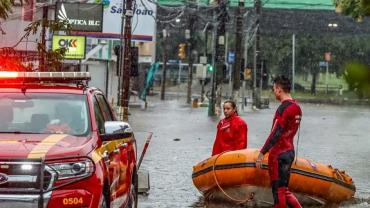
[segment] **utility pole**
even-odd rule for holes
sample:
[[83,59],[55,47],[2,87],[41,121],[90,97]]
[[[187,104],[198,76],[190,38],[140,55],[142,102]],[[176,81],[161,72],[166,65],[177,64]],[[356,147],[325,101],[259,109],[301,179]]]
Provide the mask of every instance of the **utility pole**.
[[42,25],[41,38],[41,42],[42,48],[40,53],[39,66],[40,71],[45,71],[45,60],[46,42],[46,24],[48,20],[48,5],[46,4],[44,4],[42,10]]
[[[210,23],[208,22],[203,30],[204,38],[205,47],[204,48],[204,53],[203,57],[204,56],[206,60],[204,64],[206,64],[207,67],[208,65],[207,66],[208,61],[208,28]],[[205,78],[201,80],[202,87],[201,90],[201,103],[205,102],[204,101],[204,92],[205,94],[204,88],[205,82]],[[209,70],[207,69],[206,69],[207,71]]]
[[130,85],[130,81],[131,59],[131,20],[133,15],[132,4],[132,0],[126,0],[125,3],[125,9],[122,11],[125,11],[124,32],[124,49],[123,58],[121,63],[123,64],[122,82],[122,88],[123,96],[121,96],[121,107],[123,108],[122,119],[124,121],[128,121],[128,110]]
[[185,32],[186,44],[188,59],[188,89],[186,103],[189,104],[191,103],[191,86],[193,82],[193,58],[191,54],[192,49],[193,47],[191,34],[192,34],[191,26],[190,26],[192,18],[190,16],[189,18],[189,29],[186,29]]
[[329,61],[327,61],[326,64],[326,73],[325,80],[326,90],[326,94],[328,94],[328,83],[329,69]]
[[218,17],[217,20],[218,22],[216,40],[217,38],[216,47],[216,65],[215,70],[217,71],[216,82],[216,106],[220,111],[221,109],[221,97],[222,93],[221,90],[221,86],[223,78],[223,72],[225,64],[225,39],[226,27],[227,15],[226,6],[226,1],[222,0],[217,0],[218,4],[217,13]]
[[168,59],[167,52],[167,47],[168,49],[167,42],[168,33],[167,29],[163,29],[163,40],[162,49],[163,63],[162,67],[163,67],[162,79],[161,86],[161,100],[165,100],[165,93],[166,77],[167,63]]
[[[120,41],[119,52],[116,54],[119,54],[119,58],[117,55],[117,72],[116,74],[118,78],[117,100],[117,106],[121,106],[123,105],[121,101],[122,101],[123,93],[122,80],[123,82],[122,76],[123,78],[123,68],[124,50],[124,38],[123,40],[124,34],[125,18],[125,14],[126,13],[122,12],[121,18],[121,22]],[[122,116],[122,112],[120,107],[119,117],[120,116]],[[122,11],[124,7],[124,3],[122,6]]]
[[197,14],[193,12],[193,5],[197,3],[193,0],[188,0],[187,2],[186,9],[188,13],[188,25],[186,30],[185,31],[185,37],[187,41],[187,45],[188,65],[188,80],[187,99],[187,104],[191,103],[192,90],[193,70],[192,72],[193,66],[193,58],[192,54],[193,48],[193,37],[194,27],[195,21],[194,16]]
[[188,80],[187,99],[187,104],[189,104],[191,103],[192,87],[193,71],[192,73],[193,65],[193,58],[192,54],[193,44],[192,35],[193,31],[192,26],[194,24],[194,20],[192,16],[191,18],[191,13],[189,16],[189,20],[188,29],[185,30],[185,35],[187,42],[187,47],[188,65]]
[[[257,27],[256,31],[254,49],[254,67],[253,72],[254,70],[253,77],[253,106],[259,108],[261,107],[261,102],[259,89],[257,89],[257,75],[258,67],[261,67],[260,58],[261,53],[260,48],[260,25],[261,5],[261,0],[255,0],[254,3],[257,18],[256,21],[256,27]],[[259,78],[262,79],[262,73]]]
[[[215,116],[215,98],[216,81],[217,73],[216,75],[217,70],[213,69],[212,71],[211,84],[211,96],[209,100],[208,115],[209,116]],[[214,24],[213,23],[212,40],[212,54],[211,67],[214,68],[216,60],[216,54],[217,36],[217,31],[218,23]],[[216,20],[215,18],[217,13],[214,10],[213,15],[213,22],[217,21]]]
[[237,8],[236,27],[236,42],[235,40],[236,59],[233,76],[233,88],[232,99],[236,102],[239,96],[240,84],[240,71],[242,64],[242,55],[244,50],[242,42],[243,42],[243,17],[245,9],[244,8],[244,0],[239,0],[238,9]]
[[245,108],[245,107],[247,104],[246,94],[247,95],[246,89],[248,89],[248,95],[250,94],[249,89],[250,91],[250,86],[249,79],[248,82],[248,87],[247,85],[247,81],[245,81],[250,78],[246,77],[245,71],[248,66],[249,69],[248,62],[248,58],[249,40],[249,32],[247,32],[246,35],[244,43],[244,52],[243,57],[244,55],[244,61],[243,65],[244,65],[243,73],[244,75],[242,95],[243,100],[242,109],[244,112]]

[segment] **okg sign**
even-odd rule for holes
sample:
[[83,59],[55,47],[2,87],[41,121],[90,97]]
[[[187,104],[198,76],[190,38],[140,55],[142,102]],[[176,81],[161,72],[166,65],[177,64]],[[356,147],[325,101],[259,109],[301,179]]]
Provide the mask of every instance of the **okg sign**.
[[67,49],[64,59],[84,59],[85,57],[85,50],[86,40],[85,36],[64,36],[54,35],[53,37],[52,46],[52,50],[54,51],[58,49],[65,48]]
[[73,31],[97,32],[102,32],[103,8],[103,4],[93,4],[75,3],[57,2],[56,6],[55,19],[58,21],[68,21],[71,26]]

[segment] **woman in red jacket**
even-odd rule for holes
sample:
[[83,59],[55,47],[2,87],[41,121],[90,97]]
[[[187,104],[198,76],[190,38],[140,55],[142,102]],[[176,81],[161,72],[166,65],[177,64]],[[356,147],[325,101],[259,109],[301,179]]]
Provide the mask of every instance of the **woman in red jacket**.
[[238,115],[236,105],[234,101],[227,100],[229,101],[225,101],[223,106],[225,118],[220,121],[217,126],[217,133],[215,141],[212,152],[212,156],[221,153],[225,151],[230,151],[243,149],[247,148],[247,125],[245,121]]

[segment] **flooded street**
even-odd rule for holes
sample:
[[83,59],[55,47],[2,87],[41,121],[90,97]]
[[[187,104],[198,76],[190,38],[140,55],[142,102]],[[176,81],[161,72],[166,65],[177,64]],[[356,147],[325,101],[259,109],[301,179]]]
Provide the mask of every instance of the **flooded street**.
[[[291,190],[315,195],[300,198],[323,204],[319,197],[335,203],[352,197],[356,186],[355,198],[341,205],[346,208],[370,207],[370,0],[111,0],[0,0],[0,150],[0,208],[21,208],[45,204],[48,208],[87,207],[119,207],[136,208],[136,174],[139,166],[139,181],[146,180],[144,173],[150,172],[150,189],[147,194],[139,196],[139,208],[238,208],[247,206],[215,201],[203,196],[193,184],[192,175],[204,192],[214,188],[215,181],[223,197],[222,185],[246,197],[251,204],[259,202],[270,205],[273,200],[268,181],[265,160],[261,171],[255,160],[270,132],[274,115],[279,103],[266,98],[273,96],[281,100],[290,97],[289,93],[301,98],[303,115],[299,133],[295,140],[295,155],[306,160],[297,160],[292,172],[298,177],[291,180]],[[193,176],[193,167],[211,156],[218,124],[224,115],[209,117],[208,112],[215,114],[214,104],[225,98],[248,103],[247,109],[239,110],[239,114],[248,124],[248,148],[252,150],[221,158],[215,157],[200,165]],[[287,120],[293,119],[288,127],[276,124],[276,134],[282,137],[270,140],[276,151],[286,153],[287,157],[279,156],[277,171],[282,180],[293,156],[284,150],[291,150],[291,134],[301,119],[299,110],[292,108]],[[228,121],[220,127],[228,141],[234,133],[234,121]],[[205,107],[194,108],[185,101],[204,99],[211,100],[211,108]],[[133,154],[134,144],[131,129],[117,120],[130,122],[137,142],[137,158]],[[148,136],[151,141],[144,160],[139,159]],[[278,184],[279,194],[286,190],[281,179]],[[244,125],[236,131],[245,132],[245,124],[237,118],[236,122]],[[218,180],[218,169],[225,178]],[[144,109],[143,99],[148,101],[148,108]],[[119,112],[116,120],[111,111]],[[200,183],[213,182],[210,187]],[[267,106],[269,101],[269,109],[255,110]],[[242,185],[235,190],[235,184]],[[235,110],[233,103],[230,112]]]
[[[169,100],[164,102],[156,101],[150,103],[150,107],[146,111],[132,107],[130,121],[138,140],[140,154],[142,144],[148,131],[152,131],[154,135],[143,163],[142,168],[150,171],[150,181],[151,189],[148,196],[139,196],[139,208],[170,207],[202,207],[201,195],[194,186],[191,178],[192,166],[210,156],[216,130],[218,118],[211,118],[207,116],[207,108],[189,108],[183,100]],[[360,200],[368,200],[370,196],[370,150],[369,126],[370,122],[370,109],[363,107],[349,107],[322,105],[301,104],[303,114],[298,153],[300,157],[304,157],[313,161],[331,165],[339,169],[344,170],[354,179],[357,190],[356,198]],[[254,112],[249,109],[240,113],[248,125],[248,148],[260,148],[268,135],[271,125],[273,115],[278,103],[272,103],[269,109],[262,110]],[[368,207],[368,203],[364,202],[350,207]],[[219,205],[216,207],[231,207]]]

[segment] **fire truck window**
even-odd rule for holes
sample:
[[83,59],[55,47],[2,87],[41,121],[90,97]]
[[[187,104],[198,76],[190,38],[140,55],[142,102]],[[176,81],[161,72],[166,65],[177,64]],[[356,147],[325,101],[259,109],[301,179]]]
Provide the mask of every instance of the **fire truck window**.
[[103,95],[97,94],[96,97],[101,110],[102,110],[102,111],[104,118],[105,121],[112,121],[114,120],[109,105],[106,101],[106,100]]
[[9,130],[9,127],[13,120],[13,109],[11,105],[3,103],[5,104],[1,105],[0,106],[0,112],[2,112],[2,115],[0,117],[0,129],[5,130]]
[[93,99],[94,105],[95,118],[98,128],[100,134],[104,134],[105,133],[104,124],[104,118],[101,110],[97,100],[96,98]]
[[57,94],[39,93],[0,93],[0,112],[2,112],[0,119],[0,132],[18,132],[38,134],[47,133],[62,133],[80,136],[89,134],[90,124],[86,99],[86,95]]

